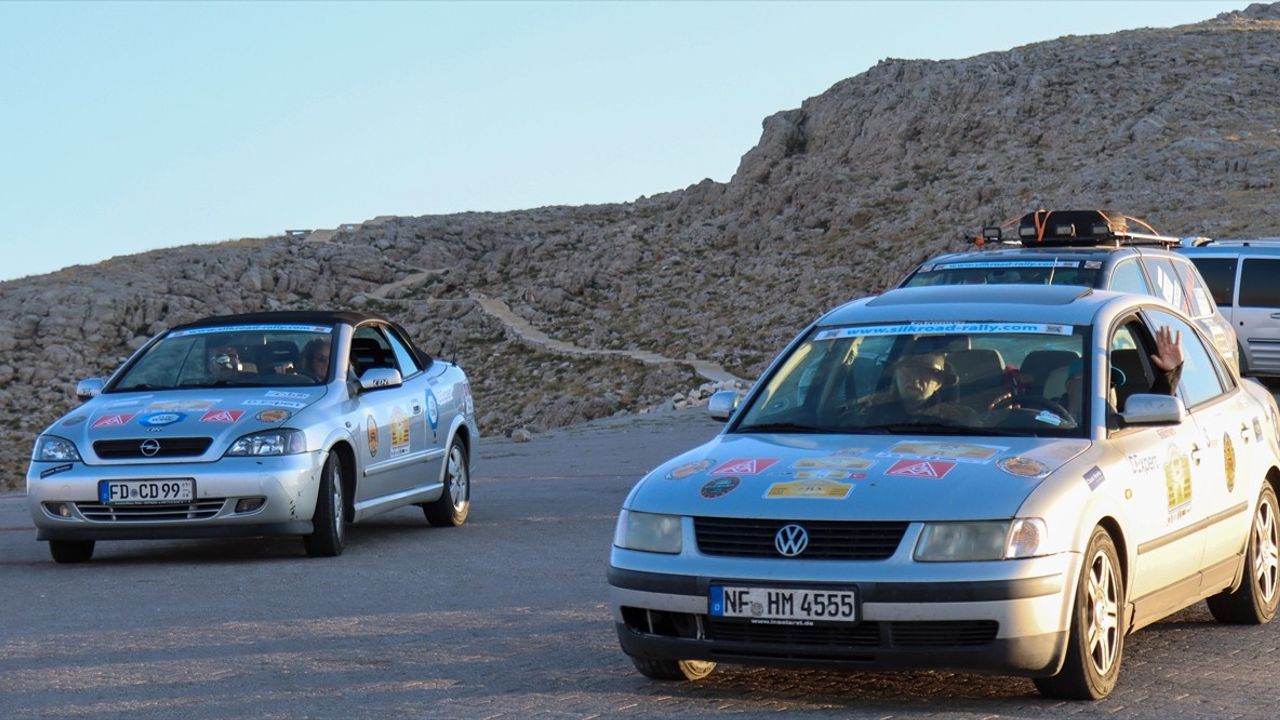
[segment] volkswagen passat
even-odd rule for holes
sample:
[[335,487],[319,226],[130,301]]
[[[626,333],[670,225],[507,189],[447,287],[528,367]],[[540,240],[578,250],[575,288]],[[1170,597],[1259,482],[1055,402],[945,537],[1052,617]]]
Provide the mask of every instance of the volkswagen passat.
[[[1277,498],[1280,469],[1276,402],[1258,383],[1240,379],[1188,316],[1156,298],[1069,286],[1008,286],[906,288],[847,304],[821,317],[780,354],[715,439],[654,469],[632,489],[618,518],[608,574],[616,629],[624,653],[651,679],[698,679],[720,662],[880,669],[947,668],[1029,676],[1047,696],[1084,699],[1105,697],[1117,682],[1125,635],[1204,598],[1215,618],[1228,623],[1265,623],[1277,609]],[[734,398],[716,394],[712,414],[728,418]],[[1019,370],[1031,366],[1056,368],[1039,383]]]
[[308,555],[340,555],[345,543],[345,524],[409,504],[421,505],[431,525],[460,526],[469,515],[471,459],[478,436],[469,384],[461,368],[420,351],[397,324],[373,315],[339,312],[279,312],[209,318],[163,332],[146,344],[106,381],[91,378],[80,383],[76,392],[86,402],[47,428],[37,439],[27,479],[27,503],[40,540],[47,541],[56,562],[87,562],[99,540],[281,535],[301,536]]

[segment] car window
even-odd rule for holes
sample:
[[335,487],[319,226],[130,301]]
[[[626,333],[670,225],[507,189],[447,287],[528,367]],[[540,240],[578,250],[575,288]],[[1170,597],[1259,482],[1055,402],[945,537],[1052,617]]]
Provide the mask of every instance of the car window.
[[415,374],[421,369],[417,361],[413,355],[406,347],[395,331],[389,329],[387,333],[387,339],[394,354],[399,369],[402,375],[406,377]]
[[271,324],[267,325],[234,325],[178,329],[167,334],[130,365],[108,391],[124,391],[211,387],[293,385],[319,384],[326,378],[309,373],[303,362],[306,348],[327,348],[332,338],[333,327],[296,324]]
[[1181,345],[1183,357],[1183,365],[1179,393],[1187,407],[1192,407],[1208,401],[1224,393],[1225,389],[1216,364],[1211,359],[1211,352],[1207,349],[1197,333],[1182,319],[1158,309],[1148,309],[1146,313],[1150,320],[1154,329],[1167,326],[1175,333],[1181,333]]
[[1112,271],[1109,289],[1117,291],[1146,295],[1154,295],[1149,286],[1136,259],[1129,259],[1118,262]]
[[392,349],[381,329],[374,325],[364,325],[357,328],[353,335],[349,360],[351,369],[357,377],[362,376],[368,370],[378,368],[398,369]]
[[1231,307],[1234,303],[1234,292],[1237,264],[1237,259],[1232,257],[1203,257],[1197,256],[1190,258],[1203,278],[1216,304],[1220,307]]
[[1171,263],[1167,258],[1146,257],[1142,260],[1146,265],[1147,269],[1151,276],[1154,287],[1154,295],[1161,298],[1170,304],[1185,311],[1190,312],[1187,295],[1180,280]]
[[1178,272],[1184,285],[1189,290],[1190,311],[1193,317],[1201,318],[1213,315],[1216,311],[1213,301],[1201,278],[1199,273],[1189,261],[1176,260],[1171,262]]
[[1240,280],[1239,305],[1246,307],[1280,308],[1280,260],[1274,259],[1246,258],[1243,262]]

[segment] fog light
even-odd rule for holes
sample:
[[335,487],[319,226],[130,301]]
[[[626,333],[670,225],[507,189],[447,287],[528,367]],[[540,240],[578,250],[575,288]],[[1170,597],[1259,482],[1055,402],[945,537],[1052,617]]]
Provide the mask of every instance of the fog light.
[[246,513],[255,511],[261,508],[265,503],[265,498],[245,498],[238,501],[235,508],[235,513]]
[[69,503],[61,502],[45,502],[45,508],[50,514],[66,518],[70,518],[72,514],[71,508]]

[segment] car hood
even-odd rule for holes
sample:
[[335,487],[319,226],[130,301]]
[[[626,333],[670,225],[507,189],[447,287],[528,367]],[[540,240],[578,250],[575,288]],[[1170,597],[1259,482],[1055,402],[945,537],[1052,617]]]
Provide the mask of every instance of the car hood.
[[977,438],[946,436],[884,436],[760,434],[725,434],[654,469],[633,489],[626,506],[634,510],[685,515],[845,520],[955,520],[1013,517],[1030,492],[1054,471],[1090,447],[1089,440],[1011,437]]
[[49,427],[46,433],[72,440],[80,451],[83,460],[90,465],[100,460],[94,446],[97,442],[177,438],[212,438],[209,448],[218,453],[237,438],[247,433],[286,425],[291,417],[323,397],[326,391],[324,387],[307,386],[283,388],[224,388],[152,393],[115,393],[98,396],[72,411]]

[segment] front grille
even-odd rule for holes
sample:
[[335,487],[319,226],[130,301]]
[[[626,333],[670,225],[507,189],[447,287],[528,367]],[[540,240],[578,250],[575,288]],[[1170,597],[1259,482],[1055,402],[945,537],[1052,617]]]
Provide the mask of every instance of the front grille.
[[87,520],[98,522],[144,522],[198,520],[212,518],[220,512],[226,502],[226,498],[205,498],[190,503],[174,504],[134,505],[123,506],[94,503],[76,503],[76,507]]
[[837,647],[875,648],[880,646],[880,624],[876,622],[864,622],[852,625],[801,626],[752,623],[748,621],[730,621],[710,619],[707,625],[707,636],[709,640],[751,643]]
[[815,559],[838,560],[884,560],[894,554],[908,526],[908,522],[868,522],[802,521],[696,517],[694,521],[697,546],[701,554],[722,556],[784,558],[775,547],[775,535],[783,526],[794,523],[805,528],[809,538],[807,547],[797,558],[809,560]]
[[999,624],[995,621],[942,621],[922,622],[891,622],[891,634],[893,645],[900,647],[965,647],[987,645],[995,639]]
[[[164,438],[144,438],[117,440],[101,440],[93,443],[94,452],[103,460],[189,457],[203,455],[213,441],[210,437],[166,437]],[[148,455],[143,452],[142,445],[148,441],[158,442],[160,448],[154,454]]]

